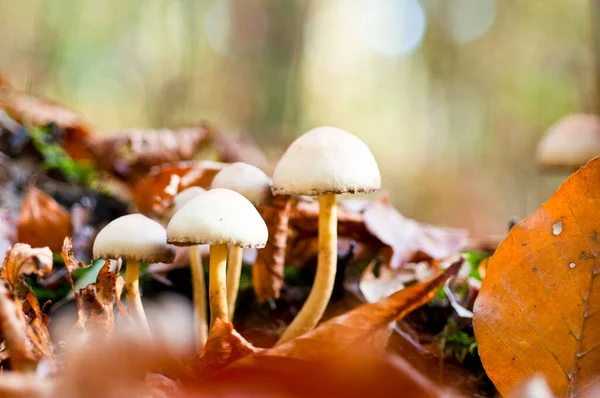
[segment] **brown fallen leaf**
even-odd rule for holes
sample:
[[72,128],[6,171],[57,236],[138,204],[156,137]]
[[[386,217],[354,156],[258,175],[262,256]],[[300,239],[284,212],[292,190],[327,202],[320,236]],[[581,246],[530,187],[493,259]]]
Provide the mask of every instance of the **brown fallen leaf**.
[[26,126],[46,126],[50,124],[56,125],[64,134],[60,141],[61,145],[72,158],[81,161],[91,161],[93,157],[89,147],[92,139],[90,126],[80,115],[55,101],[33,94],[15,90],[10,88],[0,89],[0,110],[4,110],[10,117],[20,124]]
[[217,162],[205,161],[198,162],[183,162],[163,165],[154,168],[146,175],[133,184],[132,189],[132,196],[139,212],[148,215],[152,215],[161,216],[172,204],[173,198],[181,191],[192,186],[199,186],[203,188],[208,189],[213,178],[222,168],[226,164]]
[[275,195],[270,205],[261,207],[259,210],[267,226],[269,233],[269,239],[266,246],[262,249],[258,250],[256,258],[252,266],[252,277],[254,290],[258,301],[261,302],[273,298],[279,298],[281,289],[283,285],[286,248],[288,233],[288,224],[291,201],[289,195]]
[[390,248],[386,254],[387,261],[392,268],[396,268],[407,262],[417,251],[423,252],[435,259],[439,259],[457,253],[467,245],[468,231],[460,229],[439,227],[423,224],[405,217],[392,206],[387,195],[382,195],[367,205],[363,213],[365,228]]
[[216,372],[244,357],[260,350],[247,341],[234,329],[232,324],[221,319],[217,318],[214,324],[209,331],[207,342],[202,352],[197,365],[194,367],[194,371],[199,377],[204,378],[209,377]]
[[52,253],[48,247],[40,248],[32,248],[29,244],[17,243],[7,251],[1,269],[0,278],[7,281],[11,287],[11,291],[16,294],[18,298],[24,299],[26,294],[30,291],[23,281],[24,275],[34,275],[39,278],[43,278],[51,273],[53,265],[53,257]]
[[237,137],[224,133],[214,132],[211,137],[213,147],[215,148],[221,161],[228,163],[242,162],[250,164],[264,170],[267,168],[268,164],[266,157],[248,134],[241,134]]
[[114,303],[117,302],[122,314],[124,313],[124,309],[120,301],[120,296],[124,283],[119,275],[114,273],[110,269],[111,262],[107,260],[97,275],[96,282],[88,285],[82,289],[77,290],[73,280],[72,273],[77,269],[85,266],[75,259],[71,237],[65,238],[61,254],[67,270],[67,277],[71,284],[74,294],[77,307],[78,319],[77,326],[83,330],[98,331],[107,336],[114,329]]
[[425,256],[425,258],[420,258],[412,259],[402,267],[397,269],[392,269],[382,265],[379,269],[378,277],[374,274],[375,262],[371,262],[363,272],[359,284],[359,289],[367,301],[371,303],[386,297],[393,293],[403,289],[407,286],[411,284],[424,282],[430,279],[442,269],[438,261]]
[[19,220],[17,229],[18,241],[29,244],[35,247],[42,247],[47,246],[53,251],[60,251],[64,238],[70,235],[71,231],[71,218],[69,213],[51,197],[33,185],[30,185],[22,206],[19,216]]
[[153,167],[165,164],[192,160],[199,150],[209,143],[211,133],[206,126],[200,126],[175,129],[159,129],[155,130],[135,129],[128,129],[96,143],[92,148],[100,168],[109,172],[122,180],[133,182],[142,176],[148,174]]
[[487,274],[474,307],[474,327],[481,359],[487,373],[500,392],[504,394],[537,372],[545,377],[555,395],[572,397],[580,394],[600,376],[600,280],[597,276],[600,271],[596,257],[600,251],[599,229],[600,217],[598,210],[600,203],[600,158],[595,158],[571,176],[540,209],[512,228],[508,236],[500,245],[487,264]]
[[32,343],[28,340],[27,327],[20,301],[13,296],[9,283],[0,279],[0,327],[6,348],[9,354],[11,369],[23,371],[34,371],[39,358],[34,355]]
[[300,359],[318,359],[324,356],[337,356],[349,350],[361,351],[366,350],[369,354],[378,353],[383,355],[391,332],[390,324],[402,318],[408,313],[426,303],[434,297],[436,292],[445,282],[449,278],[457,273],[462,263],[461,259],[452,265],[444,272],[426,282],[414,285],[397,292],[378,302],[365,304],[346,313],[326,321],[313,330],[289,342],[264,351],[259,352],[242,360],[252,362],[253,358],[261,356],[275,356]]

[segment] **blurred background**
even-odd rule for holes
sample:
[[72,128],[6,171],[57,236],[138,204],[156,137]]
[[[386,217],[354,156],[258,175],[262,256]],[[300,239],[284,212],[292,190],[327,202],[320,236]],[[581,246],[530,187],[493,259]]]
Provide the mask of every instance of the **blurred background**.
[[538,208],[567,176],[539,173],[534,158],[536,143],[550,125],[569,112],[597,112],[598,92],[594,12],[591,2],[566,0],[174,0],[150,1],[0,0],[0,69],[13,86],[56,99],[84,115],[100,133],[108,136],[128,127],[170,127],[207,120],[231,132],[246,131],[252,136],[274,162],[296,136],[317,125],[335,125],[358,135],[370,146],[380,165],[385,186],[399,210],[409,217],[436,224],[469,228],[474,236],[505,232],[510,215],[524,216]]

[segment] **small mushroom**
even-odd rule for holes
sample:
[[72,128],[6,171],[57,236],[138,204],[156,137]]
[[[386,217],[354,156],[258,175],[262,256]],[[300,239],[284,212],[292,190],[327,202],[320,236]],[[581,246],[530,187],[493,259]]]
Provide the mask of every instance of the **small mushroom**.
[[208,191],[189,200],[173,217],[167,227],[167,239],[169,243],[181,246],[204,244],[210,244],[209,287],[209,297],[211,326],[216,318],[229,321],[226,288],[226,278],[227,244],[232,244],[242,247],[264,247],[268,238],[267,228],[259,213],[248,199],[236,192],[228,189],[220,188]]
[[[271,180],[263,171],[256,167],[242,162],[236,162],[222,169],[214,178],[211,185],[211,189],[220,188],[226,188],[237,192],[244,196],[256,207],[260,207],[270,202],[272,197],[271,188]],[[242,267],[242,247],[231,245],[229,249],[229,255],[227,267],[227,297],[229,313],[229,322],[233,320]]]
[[148,325],[142,304],[139,287],[139,280],[140,262],[147,263],[171,262],[176,254],[174,248],[166,243],[166,233],[164,228],[157,222],[141,214],[130,214],[116,219],[105,226],[97,235],[93,247],[93,259],[123,259],[127,261],[125,278],[126,282],[125,286],[126,298],[129,310],[142,326],[149,332]]
[[[204,269],[199,251],[198,245],[193,244],[188,247],[193,291],[194,312],[195,316],[194,322],[196,337],[196,346],[197,352],[201,352],[205,345],[208,337],[208,332],[206,300],[206,291],[204,273]],[[193,198],[206,192],[203,188],[194,186],[183,190],[174,197],[173,202],[173,207],[171,213],[171,217]]]
[[337,252],[337,217],[336,194],[367,192],[374,192],[381,188],[381,177],[377,163],[365,143],[350,133],[335,127],[319,127],[309,131],[294,141],[285,152],[274,170],[273,179],[273,194],[303,195],[318,196],[319,204],[318,236],[319,244],[318,263],[314,282],[310,293],[301,310],[283,334],[278,342],[280,344],[302,335],[314,328],[321,318],[331,297],[335,280]]
[[537,147],[537,162],[540,167],[547,170],[564,170],[570,172],[576,171],[580,167],[596,156],[600,155],[600,117],[589,114],[572,114],[562,118],[549,128]]

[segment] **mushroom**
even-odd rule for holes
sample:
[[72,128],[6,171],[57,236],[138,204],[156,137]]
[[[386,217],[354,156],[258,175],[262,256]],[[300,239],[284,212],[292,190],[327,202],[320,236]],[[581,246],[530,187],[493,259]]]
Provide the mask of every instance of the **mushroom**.
[[[204,273],[204,269],[201,256],[198,249],[198,245],[193,244],[188,247],[189,253],[189,258],[192,280],[194,311],[194,321],[196,337],[196,346],[197,352],[201,352],[205,345],[208,337],[207,313],[206,308],[206,293]],[[206,192],[203,188],[195,186],[183,190],[176,195],[173,200],[173,207],[170,213],[171,217],[193,198]]]
[[[271,190],[271,180],[263,171],[256,167],[246,163],[240,162],[236,162],[222,169],[214,178],[211,185],[211,189],[220,188],[226,188],[237,192],[244,196],[256,207],[260,207],[269,203],[272,197]],[[231,245],[229,249],[229,256],[227,266],[227,298],[229,314],[229,322],[233,320],[242,267],[242,247]]]
[[600,117],[589,114],[571,114],[562,118],[549,128],[537,147],[537,162],[540,167],[544,169],[565,170],[570,172],[575,171],[580,167],[596,156],[600,155]]
[[290,145],[276,166],[273,175],[273,194],[303,195],[318,196],[319,204],[318,236],[319,244],[318,263],[314,282],[310,293],[301,310],[283,334],[277,344],[284,343],[313,329],[321,318],[332,294],[336,271],[337,247],[337,219],[336,194],[363,192],[367,193],[379,190],[381,186],[381,177],[377,163],[365,143],[350,133],[335,127],[316,127],[298,138]]
[[130,214],[116,219],[105,226],[97,235],[93,247],[93,259],[126,259],[125,290],[128,307],[134,316],[147,331],[149,330],[141,299],[139,287],[139,280],[140,262],[147,263],[171,262],[176,254],[173,246],[166,244],[166,233],[164,228],[157,222],[141,214]]
[[210,244],[209,287],[209,297],[211,326],[217,317],[225,321],[229,321],[226,288],[226,278],[227,244],[229,243],[242,247],[264,247],[268,238],[267,228],[259,213],[248,199],[236,192],[228,189],[218,188],[206,192],[191,199],[178,211],[173,216],[167,227],[167,241],[172,244],[180,246],[203,244]]

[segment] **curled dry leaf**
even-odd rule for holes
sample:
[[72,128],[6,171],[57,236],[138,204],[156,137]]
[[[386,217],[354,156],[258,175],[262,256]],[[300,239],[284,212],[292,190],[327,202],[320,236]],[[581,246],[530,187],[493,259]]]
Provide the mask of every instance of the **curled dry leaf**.
[[66,237],[64,242],[61,255],[67,268],[67,276],[72,286],[77,307],[78,319],[77,326],[83,330],[101,331],[105,334],[112,332],[114,325],[114,303],[116,299],[122,312],[124,307],[120,304],[120,294],[123,284],[119,276],[110,270],[110,261],[107,260],[97,275],[96,282],[88,285],[82,289],[77,290],[74,283],[72,275],[73,271],[84,266],[75,259],[71,237]]
[[214,323],[209,332],[207,342],[202,352],[197,366],[194,371],[199,377],[203,378],[207,377],[240,359],[246,356],[259,351],[259,349],[255,347],[247,341],[234,329],[232,324],[217,318]]
[[13,296],[8,282],[0,279],[0,327],[2,331],[2,336],[5,342],[5,347],[9,354],[11,367],[13,370],[30,371],[35,369],[37,361],[33,351],[33,347],[27,336],[27,326],[21,306],[20,301]]
[[600,280],[597,276],[600,272],[597,256],[600,251],[599,233],[600,229],[600,158],[596,158],[570,177],[540,209],[513,227],[487,264],[487,274],[474,307],[474,327],[482,362],[489,376],[501,393],[505,393],[537,372],[544,376],[556,396],[579,396],[600,374]]
[[148,174],[152,167],[170,163],[192,160],[201,148],[209,142],[211,132],[204,126],[182,128],[173,130],[169,129],[148,130],[140,129],[129,129],[95,144],[92,148],[100,167],[123,180],[131,182],[142,176]]
[[420,251],[425,253],[433,258],[438,259],[457,253],[465,247],[468,241],[468,231],[460,229],[436,227],[431,225],[423,224],[405,217],[392,206],[387,195],[383,195],[368,204],[362,214],[366,229],[376,237],[389,248],[386,254],[387,262],[392,268],[396,268],[407,262],[416,252]]
[[288,233],[288,224],[291,201],[289,195],[276,195],[269,206],[263,206],[259,210],[267,226],[269,234],[269,239],[266,246],[262,249],[258,250],[256,258],[252,266],[252,276],[254,291],[259,302],[274,298],[279,298],[281,289],[283,285],[286,248]]
[[19,297],[24,299],[24,295],[29,289],[21,290],[23,276],[33,274],[39,278],[43,278],[51,273],[53,265],[53,255],[51,251],[48,247],[40,248],[32,248],[29,244],[17,243],[7,251],[3,263],[0,278],[7,281],[11,286],[11,290],[19,290],[24,293]]
[[29,244],[35,247],[42,247],[47,246],[53,251],[60,251],[64,238],[70,235],[71,231],[71,219],[70,214],[51,197],[31,184],[28,191],[24,199],[22,207],[20,212],[17,231],[18,241]]
[[138,210],[142,213],[148,215],[162,215],[172,204],[173,198],[182,190],[192,186],[199,186],[208,190],[214,176],[226,165],[222,163],[207,161],[199,162],[183,162],[165,165],[153,168],[146,176],[139,179],[133,186],[132,190],[133,198]]

